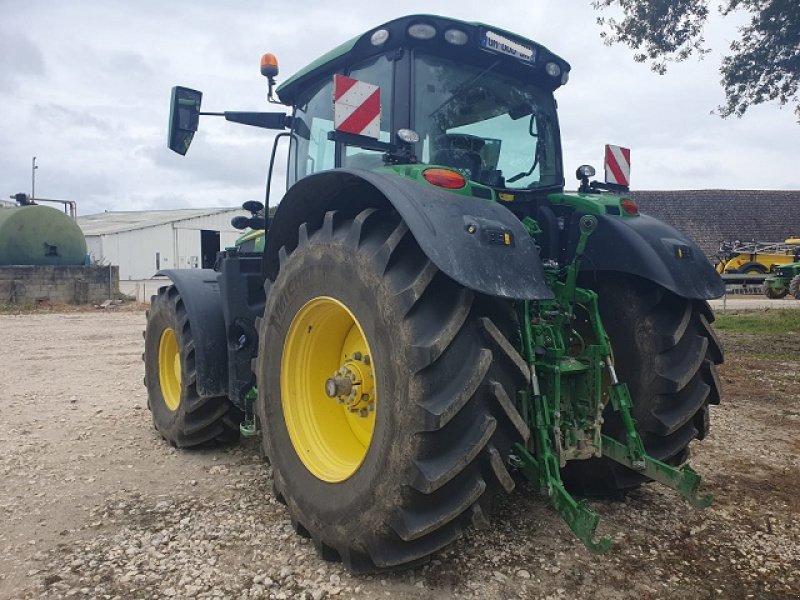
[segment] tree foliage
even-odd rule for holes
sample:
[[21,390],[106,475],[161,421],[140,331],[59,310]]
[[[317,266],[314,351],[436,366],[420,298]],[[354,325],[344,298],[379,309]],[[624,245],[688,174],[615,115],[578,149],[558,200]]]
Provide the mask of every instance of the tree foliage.
[[[800,118],[800,99],[798,92],[800,77],[800,2],[796,0],[723,0],[715,5],[724,17],[739,10],[749,14],[749,23],[739,28],[739,38],[730,43],[729,52],[722,59],[720,71],[727,102],[718,108],[721,116],[742,116],[750,106],[775,101],[780,105],[795,104],[795,114]],[[598,10],[619,9],[622,18],[600,16],[597,20],[602,27],[601,36],[608,45],[620,43],[635,50],[634,60],[641,62],[649,61],[654,72],[664,74],[669,62],[680,62],[694,55],[701,57],[709,52],[703,34],[710,12],[708,0],[596,0],[591,4]]]

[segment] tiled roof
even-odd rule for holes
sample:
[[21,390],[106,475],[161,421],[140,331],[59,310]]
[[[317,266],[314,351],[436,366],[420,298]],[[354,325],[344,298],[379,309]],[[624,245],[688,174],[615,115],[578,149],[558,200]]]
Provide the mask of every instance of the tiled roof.
[[730,240],[779,242],[791,237],[800,237],[800,191],[750,190],[683,190],[679,191],[632,191],[629,196],[636,201],[642,212],[668,223],[695,241],[710,259],[715,257],[721,240]]

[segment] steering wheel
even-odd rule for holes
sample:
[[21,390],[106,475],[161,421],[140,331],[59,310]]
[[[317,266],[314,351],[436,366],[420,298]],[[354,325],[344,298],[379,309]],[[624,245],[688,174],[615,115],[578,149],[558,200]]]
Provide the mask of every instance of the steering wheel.
[[479,136],[457,133],[459,134],[442,134],[433,139],[433,150],[431,156],[431,163],[451,167],[465,173],[472,180],[478,180],[483,166],[483,161],[479,151],[485,144],[485,140]]

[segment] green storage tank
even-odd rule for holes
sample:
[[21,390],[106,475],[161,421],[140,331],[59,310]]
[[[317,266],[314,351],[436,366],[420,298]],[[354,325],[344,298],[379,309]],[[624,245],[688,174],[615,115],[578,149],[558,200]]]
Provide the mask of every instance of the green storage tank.
[[80,228],[72,218],[56,209],[39,205],[31,205],[6,208],[0,208],[0,265],[83,265],[87,252],[86,240]]

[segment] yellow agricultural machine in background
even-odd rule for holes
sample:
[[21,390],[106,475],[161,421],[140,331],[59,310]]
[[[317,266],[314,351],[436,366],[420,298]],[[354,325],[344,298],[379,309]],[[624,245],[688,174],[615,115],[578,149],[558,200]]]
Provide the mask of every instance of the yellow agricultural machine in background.
[[762,275],[773,272],[776,267],[800,261],[800,238],[791,238],[781,242],[758,242],[726,241],[720,243],[716,268],[717,272],[723,274]]

